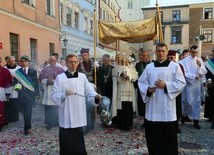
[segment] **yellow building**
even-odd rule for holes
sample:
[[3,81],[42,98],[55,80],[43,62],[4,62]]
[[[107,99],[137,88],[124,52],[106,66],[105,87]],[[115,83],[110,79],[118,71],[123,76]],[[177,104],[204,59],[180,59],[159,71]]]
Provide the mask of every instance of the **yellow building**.
[[[189,49],[189,5],[181,5],[177,6],[165,6],[160,8],[161,17],[164,41],[168,46],[169,49],[174,50],[181,52],[185,49]],[[147,19],[155,16],[157,12],[157,8],[155,7],[151,7],[153,8],[146,7],[148,8],[142,8],[142,9],[144,15],[144,19]],[[155,49],[156,42],[154,41],[148,41],[150,42],[145,42],[143,47],[144,49],[149,50],[154,53]]]

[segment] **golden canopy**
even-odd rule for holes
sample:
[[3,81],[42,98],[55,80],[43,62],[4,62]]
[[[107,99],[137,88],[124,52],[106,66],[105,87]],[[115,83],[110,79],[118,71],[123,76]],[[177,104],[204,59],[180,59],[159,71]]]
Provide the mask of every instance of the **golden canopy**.
[[116,42],[116,40],[121,40],[126,41],[132,43],[139,43],[148,41],[152,40],[156,37],[158,33],[157,22],[157,16],[154,17],[149,19],[139,21],[127,22],[118,22],[112,23],[101,21],[98,22],[99,34],[99,40],[104,44],[110,44],[114,42]]

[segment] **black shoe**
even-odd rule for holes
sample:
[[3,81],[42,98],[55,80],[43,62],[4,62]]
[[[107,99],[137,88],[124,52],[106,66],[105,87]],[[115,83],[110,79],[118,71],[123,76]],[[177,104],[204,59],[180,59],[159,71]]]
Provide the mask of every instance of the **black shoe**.
[[50,130],[52,127],[53,126],[47,125],[46,128],[48,130]]
[[194,127],[197,129],[201,129],[201,128],[198,123],[194,123]]
[[177,133],[180,134],[181,132],[181,130],[178,126],[177,131]]
[[212,122],[212,119],[210,118],[209,117],[207,121]]
[[212,122],[211,129],[214,129],[214,123],[213,124]]
[[191,122],[192,121],[187,115],[185,118],[186,123],[187,122]]
[[24,133],[24,135],[30,135],[31,134],[31,130],[25,130]]
[[184,124],[185,124],[186,120],[186,116],[183,116],[181,119],[181,123]]

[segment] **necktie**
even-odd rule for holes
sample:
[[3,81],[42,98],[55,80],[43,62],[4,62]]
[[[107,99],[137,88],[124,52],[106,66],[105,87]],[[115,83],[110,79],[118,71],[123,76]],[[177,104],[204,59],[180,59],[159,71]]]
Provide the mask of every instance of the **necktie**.
[[27,74],[26,71],[25,67],[24,69],[23,69],[25,74]]

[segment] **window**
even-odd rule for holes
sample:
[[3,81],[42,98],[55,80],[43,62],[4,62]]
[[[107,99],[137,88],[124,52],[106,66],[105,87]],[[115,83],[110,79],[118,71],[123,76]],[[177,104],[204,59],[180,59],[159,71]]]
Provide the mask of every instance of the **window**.
[[23,3],[25,3],[29,5],[30,4],[30,0],[23,0]]
[[212,35],[212,30],[203,30],[203,34],[205,37],[206,38],[202,41],[208,43],[212,42],[212,37],[213,33]]
[[133,9],[133,0],[128,0],[128,9]]
[[71,8],[67,8],[66,21],[66,22],[68,26],[72,26],[72,12]]
[[99,20],[102,19],[102,8],[100,7]]
[[110,14],[106,13],[106,21],[110,22],[109,21],[109,15]]
[[173,22],[179,22],[180,20],[180,10],[174,10],[172,14]]
[[31,56],[31,63],[36,63],[37,57],[37,45],[36,47],[37,42],[36,39],[32,39],[31,37],[30,42]]
[[110,0],[108,0],[108,4],[110,7]]
[[26,4],[31,6],[35,6],[35,0],[22,0],[22,2]]
[[10,33],[10,49],[11,55],[15,57],[15,60],[18,61],[18,35],[16,34]]
[[204,19],[212,19],[213,9],[211,8],[205,8],[204,11]]
[[86,16],[84,19],[84,31],[87,32],[88,32],[88,20]]
[[54,16],[54,1],[52,0],[46,0],[46,14],[50,16]]
[[104,11],[103,9],[102,18],[105,22],[105,10]]
[[51,56],[55,51],[55,44],[51,43],[49,43],[49,52]]
[[79,15],[76,11],[75,13],[75,18],[74,21],[76,30],[77,29],[79,28]]
[[93,20],[90,20],[90,34],[93,34]]
[[172,44],[181,43],[181,36],[182,32],[181,34],[182,30],[181,29],[177,29],[176,31],[176,29],[172,29],[171,32],[172,33],[171,38],[171,42]]
[[61,23],[65,23],[63,22],[64,20],[63,21],[64,12],[64,7],[62,3],[60,3],[60,13]]

